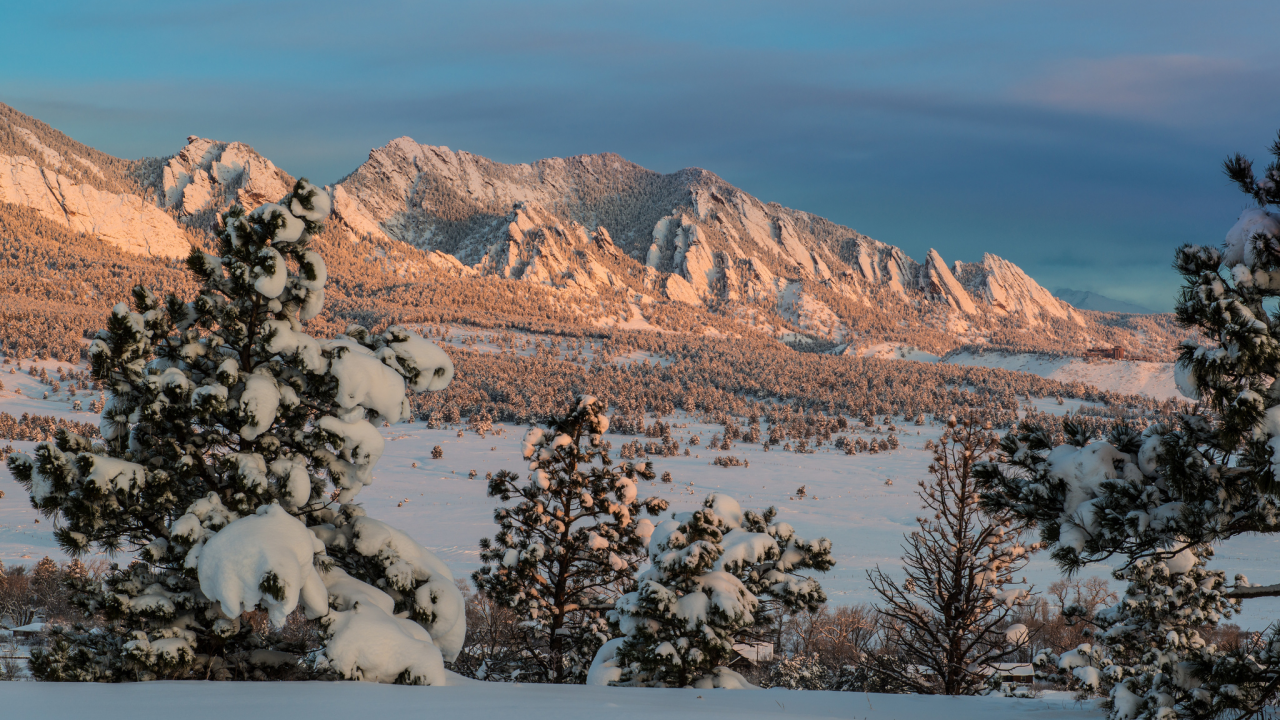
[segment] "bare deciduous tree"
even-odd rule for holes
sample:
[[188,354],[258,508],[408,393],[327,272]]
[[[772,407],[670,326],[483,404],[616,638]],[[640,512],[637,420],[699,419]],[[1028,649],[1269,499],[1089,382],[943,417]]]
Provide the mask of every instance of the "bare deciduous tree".
[[973,466],[995,449],[999,438],[972,417],[959,422],[952,417],[930,468],[933,479],[921,482],[918,493],[928,514],[917,519],[920,527],[906,538],[903,561],[906,577],[901,583],[877,568],[867,574],[881,601],[876,609],[895,622],[888,626],[886,641],[895,647],[906,666],[886,666],[886,672],[921,693],[955,695],[976,693],[986,685],[985,667],[1012,657],[1029,643],[1029,634],[1005,632],[1018,611],[1030,604],[1030,589],[1014,588],[1016,572],[1024,566],[1029,548],[1020,542],[1019,533],[1005,518],[986,515],[978,508],[978,495],[971,475]]

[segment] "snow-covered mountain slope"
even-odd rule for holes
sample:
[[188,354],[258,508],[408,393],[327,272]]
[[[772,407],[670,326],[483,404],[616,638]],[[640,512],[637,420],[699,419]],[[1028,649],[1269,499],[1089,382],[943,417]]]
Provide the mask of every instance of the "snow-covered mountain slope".
[[666,301],[724,312],[739,322],[782,338],[819,340],[865,347],[917,330],[927,331],[928,350],[940,354],[966,343],[1039,348],[1123,344],[1154,356],[1167,356],[1178,338],[1162,329],[1138,328],[1082,313],[1052,295],[1011,262],[987,253],[978,263],[948,263],[932,249],[920,263],[896,248],[814,215],[756,199],[708,171],[691,167],[665,176],[610,154],[545,159],[527,164],[503,164],[473,154],[399,138],[370,152],[369,159],[333,188],[338,225],[353,236],[384,235],[451,258],[473,272],[574,290],[627,287],[643,304]]
[[[937,356],[967,345],[1000,347],[1012,351],[1057,349],[1078,353],[1093,345],[1125,345],[1133,353],[1167,360],[1180,335],[1170,322],[1079,311],[1054,297],[1011,262],[987,253],[978,263],[948,263],[933,249],[919,263],[900,249],[814,215],[760,200],[698,167],[661,175],[609,153],[513,165],[400,137],[370,152],[368,160],[331,188],[335,212],[329,226],[353,243],[372,239],[383,256],[394,245],[419,253],[416,263],[465,282],[485,278],[535,285],[551,291],[565,311],[595,325],[616,309],[634,304],[640,317],[625,321],[684,331],[761,332],[804,349],[822,351],[838,344],[857,351],[882,343],[909,343]],[[219,213],[236,203],[250,207],[285,194],[295,178],[245,144],[194,137],[172,157],[134,161],[116,159],[80,144],[32,118],[0,105],[0,202],[31,208],[50,220],[136,253],[179,258],[217,226]],[[432,275],[405,274],[406,283]],[[540,317],[542,309],[514,308]]]
[[47,218],[78,232],[95,234],[104,241],[128,252],[164,257],[186,257],[191,245],[187,232],[175,219],[146,198],[133,178],[147,163],[119,160],[77,143],[44,124],[0,104],[0,201],[35,209]]
[[357,236],[376,230],[419,247],[449,254],[473,266],[503,234],[519,207],[538,208],[566,225],[579,224],[588,234],[603,226],[617,249],[652,271],[647,284],[657,297],[691,303],[747,299],[792,300],[791,284],[821,285],[865,304],[876,290],[885,290],[903,300],[937,304],[962,317],[1011,316],[1031,326],[1050,316],[1082,324],[1081,318],[1010,263],[988,254],[979,264],[950,267],[932,250],[922,265],[900,250],[811,214],[762,202],[706,170],[691,168],[664,176],[610,154],[544,159],[531,164],[507,165],[471,154],[399,138],[371,152],[368,160],[338,184],[335,196],[342,221]]

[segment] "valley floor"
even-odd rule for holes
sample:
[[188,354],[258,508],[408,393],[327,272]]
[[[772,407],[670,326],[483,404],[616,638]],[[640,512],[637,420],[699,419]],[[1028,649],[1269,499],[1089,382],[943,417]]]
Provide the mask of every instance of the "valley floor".
[[0,697],[5,717],[61,719],[91,717],[97,720],[168,720],[178,714],[185,720],[197,720],[365,717],[372,712],[381,717],[482,718],[519,718],[523,720],[651,719],[748,720],[779,718],[885,720],[1013,720],[1021,717],[1042,720],[1097,719],[1103,715],[1094,702],[1076,703],[1068,693],[1047,693],[1044,698],[953,697],[777,690],[749,691],[611,688],[494,683],[479,683],[457,687],[414,687],[351,683],[245,683],[159,682],[109,685],[14,682],[0,684]]
[[[901,449],[884,453],[847,456],[827,443],[810,454],[762,449],[761,445],[734,443],[730,450],[707,450],[712,434],[723,430],[678,413],[670,418],[673,436],[691,456],[651,457],[656,473],[670,472],[674,482],[640,487],[640,496],[658,495],[670,501],[672,511],[694,510],[710,492],[730,493],[744,508],[761,510],[773,504],[802,537],[824,536],[832,540],[836,568],[818,577],[834,606],[873,601],[865,571],[876,567],[897,568],[904,534],[915,528],[920,503],[914,493],[932,458],[924,443],[939,438],[942,426],[900,426]],[[495,499],[487,497],[485,474],[503,469],[522,472],[527,463],[519,455],[524,427],[496,424],[486,437],[457,429],[429,429],[421,422],[382,428],[387,444],[371,484],[357,497],[371,515],[400,528],[440,556],[460,579],[479,568],[478,539],[493,535]],[[52,524],[31,508],[25,491],[0,465],[0,562],[33,564],[44,556],[63,557],[52,537]],[[1210,565],[1264,584],[1280,581],[1274,559],[1280,555],[1280,536],[1239,537],[1219,547]],[[40,385],[29,376],[3,374],[0,410],[16,416],[26,412],[97,424],[97,414],[71,411],[68,401],[40,400]],[[1233,621],[1258,630],[1280,617],[1280,599],[1249,600],[1244,614]],[[1024,574],[1040,593],[1062,575],[1043,552],[1033,557]],[[1083,403],[1068,399],[1060,406],[1051,398],[1034,401],[1039,410],[1052,413],[1072,412]],[[609,434],[616,462],[622,443],[650,438]],[[750,466],[722,467],[711,464],[717,456],[734,456]],[[846,434],[871,439],[888,437],[861,427]],[[1099,575],[1109,579],[1109,567],[1086,568],[1084,577]],[[29,452],[36,443],[0,441]],[[439,444],[444,458],[433,461],[431,451]],[[701,437],[698,447],[688,444],[693,435]]]

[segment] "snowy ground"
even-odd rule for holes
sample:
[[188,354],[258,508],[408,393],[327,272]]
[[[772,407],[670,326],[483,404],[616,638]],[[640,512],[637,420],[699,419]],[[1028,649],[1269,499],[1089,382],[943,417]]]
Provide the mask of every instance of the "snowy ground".
[[859,357],[893,360],[905,360],[933,363],[942,362],[951,364],[1004,369],[1023,372],[1062,382],[1081,382],[1107,391],[1145,395],[1161,401],[1169,398],[1184,399],[1177,389],[1173,379],[1173,365],[1169,363],[1105,360],[1086,360],[1074,357],[1048,358],[1033,354],[1020,354],[993,352],[980,354],[962,353],[943,359],[938,356],[901,343],[882,343],[858,350]]
[[1131,394],[1143,394],[1158,400],[1171,398],[1184,399],[1175,386],[1173,378],[1173,365],[1169,363],[1105,360],[1086,361],[1080,358],[1045,358],[1032,354],[1012,354],[988,353],[980,355],[962,352],[944,361],[953,364],[997,368],[1026,372],[1062,382],[1083,382],[1103,390]]
[[92,717],[96,720],[169,720],[177,710],[185,720],[365,717],[371,710],[383,717],[475,717],[550,720],[682,718],[745,720],[772,718],[899,720],[946,718],[950,720],[1010,720],[1030,717],[1039,720],[1094,720],[1103,714],[1092,703],[1076,703],[1067,693],[1050,693],[1038,700],[996,697],[958,697],[773,690],[748,691],[614,688],[487,683],[456,687],[415,687],[349,683],[237,683],[159,682],[115,685],[23,683],[2,683],[0,694],[6,717],[51,719]]
[[[897,432],[903,447],[888,453],[847,456],[827,444],[812,454],[762,450],[760,445],[736,444],[728,451],[708,451],[706,444],[720,426],[699,424],[677,413],[673,434],[684,448],[693,434],[702,438],[690,457],[652,458],[659,475],[669,470],[675,482],[642,487],[641,492],[667,497],[676,512],[694,508],[711,492],[729,492],[746,508],[762,509],[772,504],[804,537],[825,536],[832,540],[837,566],[820,579],[834,604],[848,604],[872,600],[865,573],[874,566],[897,566],[903,534],[914,527],[919,505],[914,484],[926,475],[931,456],[923,444],[940,436],[942,427],[905,425]],[[485,473],[505,469],[522,471],[526,464],[518,455],[522,427],[495,425],[498,433],[483,437],[454,429],[431,430],[420,423],[383,428],[387,449],[375,472],[375,481],[358,497],[372,515],[408,531],[423,544],[437,551],[460,578],[478,568],[478,539],[492,534],[494,501],[486,496]],[[33,563],[45,555],[62,557],[51,536],[52,526],[30,507],[24,490],[0,466],[0,561]],[[97,424],[97,414],[73,411],[66,390],[46,401],[40,397],[48,388],[24,373],[10,375],[4,367],[0,394],[0,410],[19,417],[24,411]],[[1280,537],[1240,538],[1219,548],[1214,564],[1262,583],[1280,582],[1274,558],[1280,555]],[[1280,618],[1280,599],[1251,600],[1241,623],[1252,628]],[[1042,591],[1060,575],[1048,556],[1040,555],[1027,567],[1026,578]],[[482,334],[451,333],[451,342],[482,351],[498,351]],[[1057,414],[1076,410],[1083,401],[1042,399],[1034,401],[1039,410]],[[749,467],[718,467],[710,462],[723,454],[749,461]],[[634,353],[618,362],[657,361],[646,353]],[[868,439],[887,436],[861,427],[855,433]],[[615,448],[635,437],[609,434]],[[434,444],[444,449],[442,460],[430,459]],[[30,451],[35,443],[11,442],[17,450]],[[56,377],[57,361],[39,363]],[[1085,573],[1109,576],[1107,568],[1095,567]],[[76,398],[87,403],[98,395],[81,392]],[[807,490],[803,499],[796,492],[802,484]],[[988,355],[975,360],[995,360],[1000,356]]]
[[925,352],[913,347],[896,343],[882,343],[864,348],[858,353],[860,357],[879,359],[902,359],[923,362],[935,363],[941,360],[939,356]]

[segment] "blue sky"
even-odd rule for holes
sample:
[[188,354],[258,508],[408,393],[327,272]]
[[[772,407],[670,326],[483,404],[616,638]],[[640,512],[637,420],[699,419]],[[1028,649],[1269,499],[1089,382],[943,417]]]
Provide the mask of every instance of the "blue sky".
[[1280,2],[1228,2],[908,2],[455,2],[49,2],[8,4],[0,30],[0,100],[106,152],[125,157],[172,154],[193,134],[249,143],[292,173],[331,183],[359,165],[370,148],[402,135],[511,162],[611,150],[658,172],[704,166],[760,198],[824,215],[921,257],[932,246],[948,260],[977,260],[988,251],[1015,261],[1050,290],[1065,285],[1169,310],[1179,281],[1169,268],[1174,247],[1184,242],[1218,243],[1248,199],[1228,186],[1218,166],[1229,152],[1261,156],[1280,128]]

